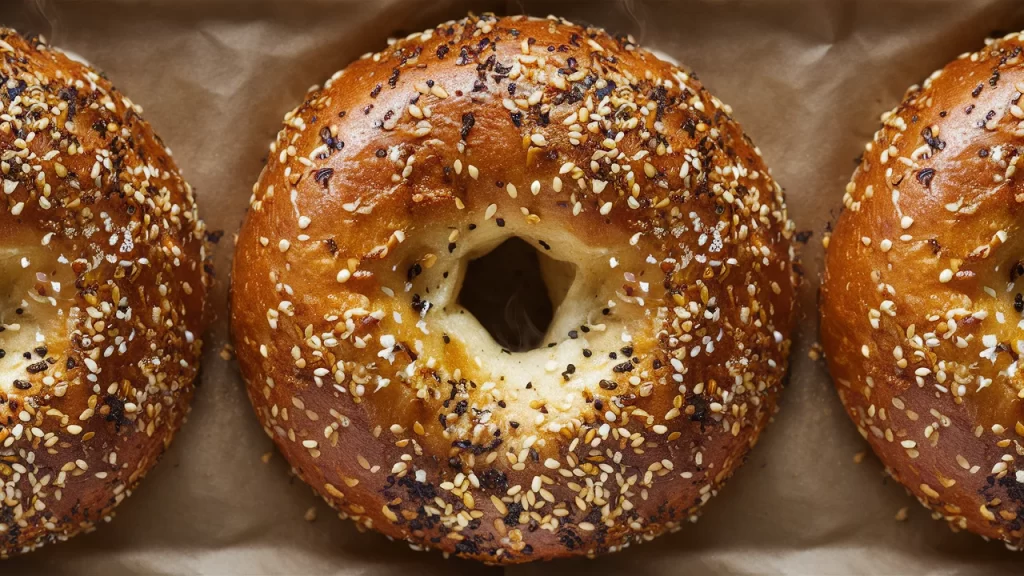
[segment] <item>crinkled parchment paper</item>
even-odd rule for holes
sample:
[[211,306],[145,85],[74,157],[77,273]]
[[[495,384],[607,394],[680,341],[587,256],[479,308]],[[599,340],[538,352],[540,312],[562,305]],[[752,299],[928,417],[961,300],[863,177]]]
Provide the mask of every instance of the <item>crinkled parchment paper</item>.
[[[287,474],[288,468],[273,451],[248,405],[235,364],[220,355],[227,342],[227,285],[233,241],[265,154],[285,112],[300,101],[305,91],[365,52],[382,48],[387,37],[406,34],[473,11],[562,15],[628,34],[692,67],[710,89],[732,107],[788,191],[789,210],[799,229],[815,233],[803,250],[805,276],[798,343],[781,411],[746,464],[696,524],[646,545],[595,561],[575,560],[504,569],[509,573],[774,574],[1004,574],[1024,572],[1024,557],[968,534],[953,534],[882,474],[881,464],[870,454],[857,464],[854,456],[867,448],[842,411],[822,363],[808,357],[817,332],[817,282],[822,268],[821,234],[837,207],[857,155],[878,125],[879,115],[899,102],[904,90],[964,51],[977,49],[990,34],[1024,28],[1024,2],[1009,0],[684,0],[535,2],[412,0],[0,0],[0,23],[43,34],[88,59],[143,108],[199,193],[201,213],[212,229],[226,232],[215,253],[219,284],[212,297],[219,318],[208,334],[201,386],[189,421],[169,452],[111,523],[94,533],[0,565],[0,574],[409,574],[497,573],[503,570],[416,552],[338,520],[305,486]],[[303,518],[312,506],[319,517],[313,523]],[[902,507],[909,507],[906,522],[894,519]]]

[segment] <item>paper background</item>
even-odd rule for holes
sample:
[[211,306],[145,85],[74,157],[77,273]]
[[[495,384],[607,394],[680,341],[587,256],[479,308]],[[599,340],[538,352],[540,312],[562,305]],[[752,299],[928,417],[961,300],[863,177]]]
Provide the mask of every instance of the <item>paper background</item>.
[[[562,15],[633,35],[644,45],[664,51],[694,69],[711,90],[730,105],[787,190],[790,212],[799,229],[815,231],[805,249],[800,331],[781,411],[748,462],[697,524],[648,544],[597,561],[575,560],[504,569],[507,574],[573,573],[730,574],[995,574],[1024,572],[1024,557],[970,535],[952,534],[884,475],[873,455],[855,465],[853,455],[867,448],[841,410],[822,363],[807,357],[817,332],[816,293],[822,263],[821,234],[837,206],[856,157],[877,126],[879,115],[899,102],[904,90],[964,51],[978,49],[987,35],[1024,28],[1024,3],[1013,0],[682,0],[549,2],[366,0],[0,0],[0,23],[39,33],[87,58],[145,110],[145,115],[172,149],[187,178],[198,189],[201,213],[212,229],[226,232],[215,254],[219,282],[212,299],[219,318],[209,333],[201,384],[190,420],[165,458],[109,525],[94,533],[0,565],[0,574],[441,574],[496,574],[504,570],[413,551],[338,520],[305,486],[288,476],[286,463],[275,453],[267,465],[260,458],[273,448],[253,417],[234,364],[218,355],[227,342],[226,291],[233,241],[264,155],[284,113],[299,102],[306,89],[365,52],[382,48],[388,36],[403,35],[473,11]],[[320,516],[312,524],[302,517],[312,505]],[[894,515],[909,505],[909,521],[896,522]]]

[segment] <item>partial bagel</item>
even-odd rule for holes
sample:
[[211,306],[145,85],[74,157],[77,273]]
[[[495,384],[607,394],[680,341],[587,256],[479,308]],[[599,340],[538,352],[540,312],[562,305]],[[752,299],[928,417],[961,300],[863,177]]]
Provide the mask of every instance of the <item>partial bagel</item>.
[[1024,34],[1012,34],[953,62],[910,90],[899,107],[883,116],[883,126],[869,143],[844,197],[844,209],[829,240],[822,293],[822,341],[835,384],[848,413],[893,476],[950,525],[1021,547],[1024,537],[1024,399],[1024,378],[1019,359],[1024,350],[1024,229],[1024,186],[1018,167],[1024,147],[1024,114],[1020,107],[1024,86]]
[[205,269],[205,229],[197,214],[192,190],[180,176],[172,158],[134,105],[97,72],[50,47],[40,37],[22,38],[9,28],[0,32],[0,378],[0,558],[73,536],[108,518],[161,455],[186,415],[200,356],[208,275]]
[[[560,20],[484,15],[445,24],[403,39],[336,74],[287,116],[254,191],[234,260],[232,326],[238,360],[259,420],[299,475],[347,518],[419,547],[497,563],[603,553],[673,530],[691,519],[744,459],[775,410],[790,346],[795,286],[791,234],[782,191],[726,106],[707,92],[694,77],[622,38]],[[503,348],[459,302],[468,260],[486,254],[513,237],[539,251],[540,268],[556,310],[540,347],[518,352]]]

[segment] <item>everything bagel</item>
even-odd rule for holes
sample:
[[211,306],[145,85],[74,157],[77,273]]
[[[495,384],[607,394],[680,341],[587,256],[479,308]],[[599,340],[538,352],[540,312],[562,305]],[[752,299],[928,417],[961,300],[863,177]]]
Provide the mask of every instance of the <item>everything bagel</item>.
[[115,506],[127,497],[169,444],[188,411],[201,352],[205,300],[210,280],[206,265],[206,227],[198,217],[193,190],[181,177],[169,152],[140,115],[141,110],[97,72],[50,47],[39,37],[24,38],[8,28],[0,28],[0,374],[0,558],[27,551],[46,543],[64,540],[109,518]]
[[[784,195],[755,148],[722,104],[690,74],[640,48],[631,40],[558,20],[482,15],[408,36],[338,72],[287,116],[257,183],[237,245],[232,282],[232,331],[240,367],[259,420],[299,475],[346,517],[411,544],[490,562],[515,562],[612,551],[676,528],[693,517],[743,460],[774,411],[787,365],[796,281]],[[520,271],[523,251],[536,266],[551,304],[551,320],[531,347],[521,333],[498,339],[484,326],[503,311],[468,308],[495,295],[502,281],[474,296],[473,262],[494,254],[485,277]]]
[[868,145],[844,197],[844,209],[830,238],[822,292],[822,341],[835,384],[848,413],[892,475],[951,526],[1002,540],[1015,549],[1024,543],[1024,468],[1015,460],[1024,454],[1024,375],[1018,361],[1024,350],[1024,263],[1024,191],[1018,171],[1024,127],[1020,101],[1024,92],[1024,35],[1013,34],[959,58],[909,90],[901,105],[883,116],[883,125]]

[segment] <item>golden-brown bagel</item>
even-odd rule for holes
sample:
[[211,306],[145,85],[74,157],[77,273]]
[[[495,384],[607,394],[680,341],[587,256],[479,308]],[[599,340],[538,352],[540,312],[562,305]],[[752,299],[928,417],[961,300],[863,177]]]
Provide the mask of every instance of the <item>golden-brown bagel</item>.
[[109,517],[165,449],[187,413],[199,360],[208,275],[204,267],[206,239],[190,187],[182,179],[169,153],[140,115],[140,110],[98,73],[51,48],[40,37],[22,38],[9,28],[0,32],[0,344],[0,558],[27,551],[49,542],[64,540]]
[[[559,20],[485,15],[447,23],[393,43],[383,52],[367,55],[310,92],[304,103],[287,116],[255,189],[234,259],[232,325],[238,359],[259,419],[298,474],[346,517],[410,544],[496,563],[608,552],[655,536],[691,519],[742,461],[776,407],[790,344],[795,281],[784,197],[761,158],[724,106],[687,73],[637,47],[632,40]],[[459,302],[467,262],[515,236],[534,248],[557,310],[539,348],[516,352],[503,349]]]
[[883,116],[883,126],[869,143],[844,197],[845,207],[829,240],[822,296],[822,339],[831,372],[846,410],[893,476],[949,524],[1019,547],[1024,536],[1024,435],[1024,379],[1018,359],[1024,350],[1024,278],[1024,187],[1018,167],[1024,145],[1024,114],[1019,106],[1024,88],[1024,35],[1013,34],[957,59],[908,92],[901,106]]

